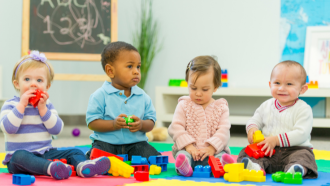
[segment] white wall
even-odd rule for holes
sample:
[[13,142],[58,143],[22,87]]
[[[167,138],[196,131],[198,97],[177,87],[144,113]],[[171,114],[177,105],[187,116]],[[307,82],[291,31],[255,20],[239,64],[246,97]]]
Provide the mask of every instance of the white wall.
[[[163,48],[156,58],[151,68],[145,89],[148,94],[155,100],[155,86],[167,86],[169,78],[184,78],[185,69],[188,62],[197,55],[217,55],[221,67],[229,70],[229,87],[267,87],[271,69],[279,60],[279,40],[280,0],[230,0],[208,0],[204,1],[196,0],[154,0],[154,13],[160,24],[160,35],[163,40]],[[2,1],[0,7],[0,51],[3,83],[2,94],[4,98],[10,98],[16,93],[11,83],[11,75],[14,64],[20,59],[22,22],[22,1]],[[51,100],[60,114],[85,114],[90,94],[102,85],[102,82],[77,82],[55,81],[49,91]],[[132,42],[132,31],[137,28],[137,17],[140,6],[140,0],[118,0],[118,36],[120,41]],[[56,73],[75,73],[102,74],[103,70],[99,62],[52,61]]]

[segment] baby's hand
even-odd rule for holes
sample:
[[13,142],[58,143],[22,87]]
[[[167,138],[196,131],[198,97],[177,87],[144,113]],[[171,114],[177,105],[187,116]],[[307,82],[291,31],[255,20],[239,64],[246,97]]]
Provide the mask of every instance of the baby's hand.
[[253,136],[254,132],[258,130],[258,128],[251,128],[248,132],[248,142],[251,144],[253,144]]
[[31,97],[35,97],[36,96],[35,94],[36,90],[31,90],[33,89],[29,90],[28,90],[25,92],[23,94],[20,98],[20,102],[19,102],[24,108],[29,104],[29,100]]
[[129,125],[129,130],[132,132],[136,132],[140,130],[141,130],[142,126],[142,122],[139,117],[138,117],[134,115],[130,118],[134,119],[134,122],[132,123],[127,124]]
[[49,94],[47,92],[43,92],[41,95],[41,97],[38,103],[38,108],[40,116],[42,117],[46,114],[47,110],[46,104],[48,97],[49,99]]
[[191,154],[195,162],[196,161],[200,159],[198,148],[197,150],[196,147],[192,144],[190,144],[186,146],[185,149],[187,152]]
[[266,152],[264,153],[267,154],[270,152],[269,156],[270,158],[273,154],[273,149],[277,146],[279,146],[279,141],[277,136],[269,136],[271,137],[266,137],[265,140],[259,143],[258,142],[258,146],[260,146],[264,145],[261,150]]
[[130,127],[126,125],[126,122],[124,118],[122,117],[127,117],[127,115],[125,114],[119,114],[121,115],[117,116],[116,120],[115,118],[113,125],[115,131],[116,130],[123,128],[128,128]]
[[199,150],[200,152],[200,154],[198,155],[202,156],[201,161],[203,161],[206,157],[210,156],[214,156],[214,155],[216,151],[216,149],[212,146],[211,145],[205,148],[203,148]]

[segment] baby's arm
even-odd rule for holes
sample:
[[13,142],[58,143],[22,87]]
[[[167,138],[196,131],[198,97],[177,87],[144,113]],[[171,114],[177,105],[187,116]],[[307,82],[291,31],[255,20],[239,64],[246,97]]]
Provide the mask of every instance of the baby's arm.
[[260,106],[258,107],[253,116],[247,123],[246,125],[246,129],[248,140],[248,141],[251,145],[253,142],[253,135],[256,130],[262,129],[263,125],[262,120],[264,106],[266,105],[265,102]]
[[5,133],[11,134],[15,134],[18,130],[21,124],[24,114],[21,113],[17,108],[12,101],[7,102],[7,100],[2,107],[1,109],[0,118],[0,124],[1,130]]
[[44,116],[41,117],[41,119],[46,128],[47,128],[48,132],[49,133],[53,135],[58,135],[62,130],[64,125],[62,119],[59,117],[57,112],[54,107],[52,103],[48,102],[47,106],[47,110]]

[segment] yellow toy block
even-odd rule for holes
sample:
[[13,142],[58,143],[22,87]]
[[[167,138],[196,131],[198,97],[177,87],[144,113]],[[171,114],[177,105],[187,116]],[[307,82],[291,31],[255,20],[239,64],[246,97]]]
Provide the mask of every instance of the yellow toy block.
[[149,170],[149,174],[152,175],[159,175],[161,172],[161,167],[160,167],[156,165],[151,165]]
[[264,140],[264,135],[260,132],[262,131],[258,130],[254,132],[253,137],[253,143],[258,143]]
[[318,81],[309,81],[311,82],[307,84],[309,89],[318,89]]
[[223,167],[225,172],[239,172],[243,171],[244,167],[244,163],[234,163],[230,164],[227,164]]
[[221,79],[221,82],[228,82],[228,79]]
[[126,178],[129,178],[134,171],[134,168],[132,167],[120,160],[115,157],[108,157],[111,163],[111,166],[109,171],[108,172],[108,173],[113,175],[114,176],[122,176]]
[[242,173],[241,173],[243,176],[244,181],[259,182],[264,182],[266,181],[266,177],[264,176],[263,171],[259,170],[260,171],[252,170],[244,169]]
[[188,85],[186,81],[181,81],[180,86],[181,87],[188,87]]

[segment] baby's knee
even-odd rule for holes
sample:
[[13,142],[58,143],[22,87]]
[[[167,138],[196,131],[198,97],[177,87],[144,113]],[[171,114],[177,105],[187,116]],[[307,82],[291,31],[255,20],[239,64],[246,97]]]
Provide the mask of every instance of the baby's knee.
[[18,150],[14,152],[12,156],[10,161],[13,162],[17,162],[17,161],[25,159],[27,154],[29,153],[31,153],[25,150]]

